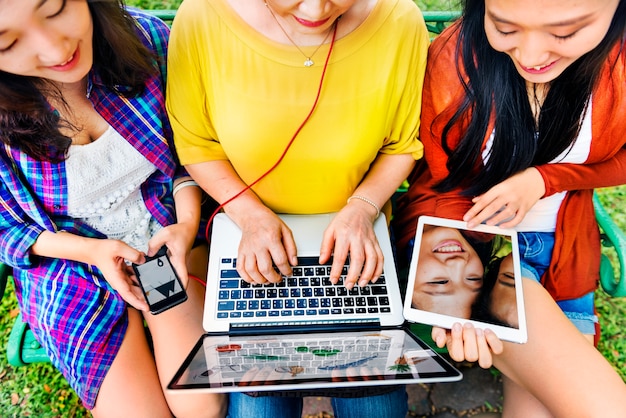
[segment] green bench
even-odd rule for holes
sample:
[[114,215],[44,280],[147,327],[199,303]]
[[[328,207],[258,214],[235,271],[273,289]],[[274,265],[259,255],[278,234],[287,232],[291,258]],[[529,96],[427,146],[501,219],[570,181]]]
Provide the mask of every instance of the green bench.
[[[618,262],[615,270],[607,255],[603,254],[600,267],[601,287],[608,294],[615,297],[621,297],[626,296],[626,269],[624,265],[626,261],[626,235],[613,221],[604,208],[595,194],[594,202],[596,217],[602,233],[602,244],[605,249],[613,252]],[[28,326],[19,314],[16,318],[12,327],[6,350],[9,363],[13,366],[17,367],[33,363],[49,362],[50,360],[34,337]],[[434,36],[440,33],[447,24],[459,16],[459,12],[423,11],[429,32]],[[4,294],[7,282],[12,279],[12,272],[10,267],[0,263],[0,300]],[[175,16],[175,10],[148,10],[153,14],[170,24]],[[414,330],[428,342],[429,338],[429,328],[423,328],[416,326]],[[399,189],[400,194],[403,189]]]

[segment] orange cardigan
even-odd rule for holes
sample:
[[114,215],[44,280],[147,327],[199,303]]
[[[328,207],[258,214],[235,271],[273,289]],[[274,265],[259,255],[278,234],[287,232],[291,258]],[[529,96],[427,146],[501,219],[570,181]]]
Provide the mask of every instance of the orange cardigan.
[[[544,286],[556,300],[576,298],[596,289],[599,279],[600,239],[592,201],[593,188],[626,184],[626,48],[620,43],[611,52],[592,98],[592,143],[588,160],[583,164],[547,164],[536,167],[544,179],[547,196],[563,191],[568,191],[558,213],[555,237],[555,246],[550,267],[542,279]],[[458,190],[445,193],[434,192],[431,186],[448,175],[446,164],[448,158],[441,145],[441,134],[443,128],[463,94],[463,89],[458,76],[458,69],[463,67],[456,58],[456,45],[459,31],[457,22],[434,40],[430,48],[424,85],[420,137],[424,145],[426,163],[418,164],[409,179],[410,189],[399,199],[393,222],[400,256],[405,252],[408,242],[415,234],[417,218],[422,215],[429,215],[460,219],[472,205],[471,198],[461,195]],[[463,126],[458,124],[448,137],[458,141]]]

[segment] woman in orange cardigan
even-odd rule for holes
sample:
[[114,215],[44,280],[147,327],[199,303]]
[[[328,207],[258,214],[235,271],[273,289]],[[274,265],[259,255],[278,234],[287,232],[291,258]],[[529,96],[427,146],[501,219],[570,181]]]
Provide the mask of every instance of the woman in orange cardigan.
[[[623,416],[625,407],[601,403],[606,399],[590,389],[624,392],[624,385],[591,344],[585,344],[572,322],[591,340],[594,331],[593,294],[598,282],[600,242],[592,204],[592,189],[626,183],[625,120],[619,116],[626,113],[626,50],[626,0],[546,0],[465,0],[463,18],[436,39],[430,49],[424,91],[420,135],[425,147],[426,165],[422,164],[410,177],[411,190],[400,200],[395,220],[400,255],[405,254],[419,215],[433,215],[468,221],[469,226],[484,222],[519,229],[521,242],[528,245],[524,267],[528,309],[529,344],[521,345],[503,344],[490,333],[468,327],[453,329],[447,340],[451,355],[491,365],[491,358],[505,375],[505,414],[531,416]],[[543,290],[530,279],[538,279],[572,320],[568,323]],[[534,251],[542,256],[544,263],[533,264],[527,254]],[[443,331],[435,328],[434,337],[443,345],[447,338]],[[570,364],[580,364],[583,360],[585,369],[563,370]],[[556,391],[574,394],[566,403]],[[609,376],[606,384],[596,378],[604,373]]]

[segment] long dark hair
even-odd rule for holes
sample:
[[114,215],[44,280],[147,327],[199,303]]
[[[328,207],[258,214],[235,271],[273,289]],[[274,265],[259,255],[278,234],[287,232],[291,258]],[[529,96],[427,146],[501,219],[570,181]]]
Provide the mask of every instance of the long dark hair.
[[[56,94],[62,102],[59,92],[54,90],[48,82],[37,78],[21,76],[0,71],[0,139],[3,143],[22,151],[31,157],[41,161],[59,162],[63,160],[71,143],[71,139],[61,134],[59,127],[68,125],[66,121],[61,120],[57,112],[53,111],[42,92],[46,91],[50,94]],[[137,37],[136,26],[132,17],[126,11],[123,0],[87,0],[92,17],[94,30],[93,41],[94,57],[93,68],[99,75],[106,87],[114,91],[118,91],[119,86],[124,86],[119,93],[129,98],[143,92],[147,78],[157,70],[153,56]]]
[[[448,191],[459,186],[464,187],[467,195],[480,194],[514,174],[532,166],[548,163],[572,146],[579,133],[581,120],[602,68],[613,46],[618,42],[623,43],[626,25],[626,0],[621,0],[605,37],[597,47],[581,57],[552,82],[540,112],[537,126],[529,101],[525,81],[519,74],[508,56],[493,49],[488,42],[484,28],[485,0],[465,0],[463,15],[459,28],[457,52],[462,58],[462,64],[467,76],[464,86],[465,96],[461,104],[445,126],[442,135],[442,144],[449,157],[447,165],[450,174],[436,186],[438,191]],[[480,171],[474,172],[481,158],[482,145],[488,129],[493,110],[495,114],[495,135],[490,156]],[[457,123],[467,123],[460,141],[455,148],[449,142],[449,133]]]

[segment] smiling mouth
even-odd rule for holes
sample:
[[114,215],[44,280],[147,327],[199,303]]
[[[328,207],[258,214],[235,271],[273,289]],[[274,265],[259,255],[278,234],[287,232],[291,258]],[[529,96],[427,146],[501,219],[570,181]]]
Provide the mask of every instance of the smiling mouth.
[[539,73],[545,71],[547,71],[547,69],[552,67],[555,62],[551,62],[549,63],[550,64],[527,67],[522,66],[526,71]]
[[446,243],[446,244],[439,246],[432,251],[435,253],[455,253],[464,252],[462,247],[458,244]]
[[74,52],[69,59],[68,59],[64,62],[56,65],[57,67],[61,67],[71,62],[74,58],[76,54],[76,52]]
[[541,66],[534,66],[529,68],[532,68],[534,70],[539,71],[549,66],[549,64]]
[[315,21],[311,21],[304,19],[299,18],[294,16],[295,20],[301,24],[308,27],[318,27],[323,25],[330,19],[326,19]]

